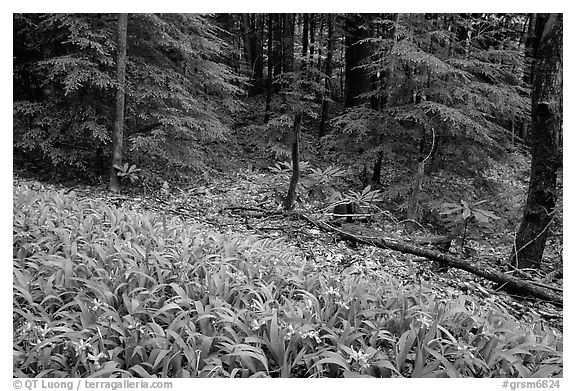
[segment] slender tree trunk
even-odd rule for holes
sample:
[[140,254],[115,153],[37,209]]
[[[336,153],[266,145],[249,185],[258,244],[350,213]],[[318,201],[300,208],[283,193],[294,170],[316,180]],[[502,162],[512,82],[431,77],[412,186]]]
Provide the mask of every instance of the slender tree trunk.
[[273,73],[273,14],[268,14],[268,32],[267,63],[267,87],[266,102],[265,115],[264,122],[266,123],[270,120],[271,101],[273,89],[272,85]]
[[282,42],[283,52],[283,62],[282,66],[283,72],[292,72],[294,69],[294,14],[283,14],[283,38]]
[[[325,21],[325,15],[321,14],[320,15],[320,24],[318,33],[317,50],[318,54],[317,65],[317,69],[320,71],[322,68],[322,44],[323,32]],[[320,76],[321,78],[320,72],[318,72],[316,78],[316,82],[319,83],[320,81]]]
[[[282,73],[282,62],[283,64],[282,56],[283,58],[282,51],[283,46],[282,43],[282,39],[283,19],[281,14],[272,14],[275,21],[272,25],[273,25],[273,39],[274,43],[273,48],[273,75],[277,76]],[[279,92],[279,85],[275,85],[274,91]]]
[[263,45],[264,41],[263,36],[264,34],[265,16],[264,14],[256,14],[255,19],[256,31],[255,31],[254,72],[255,93],[259,94],[263,92],[264,86],[264,62]]
[[381,185],[381,175],[382,167],[384,152],[381,150],[378,152],[373,171],[372,176],[372,183],[375,185]]
[[345,45],[346,49],[345,54],[345,106],[346,108],[365,104],[367,99],[359,96],[371,90],[371,79],[368,71],[364,68],[360,67],[370,54],[369,46],[365,43],[360,43],[364,39],[369,38],[369,30],[361,27],[365,23],[364,18],[360,15],[347,15],[346,20],[346,32]]
[[[527,36],[525,46],[525,55],[523,81],[527,84],[528,87],[532,88],[534,77],[536,57],[540,44],[540,40],[543,31],[546,18],[546,14],[541,14],[531,13],[529,17]],[[526,144],[528,141],[528,130],[530,127],[530,121],[524,120],[523,127],[523,134],[522,139]]]
[[420,194],[422,187],[424,176],[424,161],[418,163],[417,167],[417,171],[415,175],[413,183],[412,190],[409,201],[406,218],[410,221],[408,227],[409,229],[413,229],[417,225],[413,222],[418,222],[420,219],[421,210],[420,201]]
[[292,165],[293,169],[288,191],[283,203],[284,210],[292,210],[295,205],[296,195],[296,191],[300,175],[299,158],[299,150],[301,127],[302,113],[299,112],[295,114],[293,128],[292,155]]
[[313,12],[309,17],[309,53],[308,60],[311,67],[313,64],[313,60],[315,49],[315,43],[316,45],[315,38],[316,20],[316,16]]
[[309,31],[309,16],[306,12],[303,15],[303,22],[302,43],[302,53],[301,68],[303,69],[305,68],[307,53],[308,53]]
[[[293,130],[292,151],[291,155],[293,171],[288,190],[283,204],[284,210],[291,210],[294,208],[296,199],[296,191],[300,175],[299,158],[300,140],[302,116],[302,110],[297,108],[294,115]],[[283,14],[283,51],[284,53],[283,72],[294,72],[294,31],[295,21],[294,14]]]
[[[384,97],[379,98],[379,104],[373,101],[373,106],[375,103],[378,109],[390,105],[392,87],[391,87],[395,69],[395,64],[394,57],[391,57],[389,68],[385,73],[386,76],[385,93]],[[372,184],[381,185],[381,171],[384,153],[381,149],[378,153],[374,167],[372,177]],[[397,42],[397,34],[400,17],[400,12],[395,17],[395,22],[390,32],[390,37],[392,40],[390,47],[390,52],[392,52]],[[381,145],[384,141],[382,136],[380,136],[378,141]]]
[[125,94],[126,65],[127,59],[126,53],[127,39],[127,32],[128,14],[119,14],[118,21],[117,65],[117,79],[118,85],[116,93],[114,129],[113,134],[113,155],[110,173],[109,189],[113,192],[119,192],[120,186],[117,169],[113,166],[121,166],[123,157],[123,136],[124,126]]
[[325,90],[323,94],[323,98],[321,110],[321,115],[319,129],[319,138],[324,137],[327,133],[327,124],[329,109],[329,103],[331,98],[332,86],[332,80],[331,82],[333,67],[333,53],[335,34],[334,36],[333,21],[333,14],[326,14],[327,22],[328,35],[327,54],[325,72]]
[[248,90],[248,95],[253,96],[262,92],[263,86],[263,64],[262,45],[263,15],[257,14],[247,14],[245,13],[241,15],[242,23],[242,33],[247,62],[249,68],[250,82],[250,86]]
[[[339,45],[341,46],[340,55],[340,91],[339,97],[344,100],[345,94],[345,90],[344,86],[345,82],[344,83],[345,77],[345,44],[343,45]],[[342,42],[345,42],[345,36],[341,36]]]
[[525,83],[532,86],[533,73],[534,57],[537,46],[536,39],[537,41],[536,32],[536,24],[537,14],[533,13],[529,15],[529,18],[527,36],[525,46],[525,62],[524,60],[525,69],[523,78]]
[[439,156],[438,152],[440,149],[440,145],[442,142],[442,138],[437,136],[434,143],[431,153],[430,171],[431,173],[433,169],[438,169],[442,167],[442,161],[441,159],[438,163],[437,157]]
[[[360,96],[370,91],[372,85],[370,74],[365,68],[361,67],[370,56],[370,50],[369,45],[361,41],[370,36],[370,31],[364,27],[366,21],[364,16],[359,14],[351,14],[345,16],[345,85],[344,108],[350,108],[356,106],[360,106],[368,102],[368,98]],[[371,166],[369,159],[364,159],[364,166],[362,176],[363,187],[371,184],[372,177],[369,173]],[[358,150],[359,156],[363,153],[362,149]]]
[[[244,52],[246,56],[246,62],[251,69],[252,69],[251,65],[253,64],[253,46],[250,38],[251,28],[249,18],[250,20],[250,14],[244,13],[241,16],[241,25],[242,37],[244,41]],[[250,75],[252,80],[252,72]]]
[[513,147],[515,144],[515,114],[510,121],[510,125],[511,143]]
[[557,195],[556,181],[557,173],[562,164],[562,57],[563,21],[562,14],[539,14],[537,18],[545,21],[535,58],[534,76],[532,94],[532,154],[531,173],[527,199],[522,220],[516,238],[510,259],[511,265],[520,268],[532,267],[539,268],[546,243],[550,224],[554,215]]

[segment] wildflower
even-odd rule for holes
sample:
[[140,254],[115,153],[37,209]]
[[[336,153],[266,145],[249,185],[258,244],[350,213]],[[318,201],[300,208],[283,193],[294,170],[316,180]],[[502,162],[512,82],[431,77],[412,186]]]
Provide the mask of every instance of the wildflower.
[[104,306],[104,302],[103,304],[99,299],[94,298],[92,302],[94,304],[91,307],[92,311],[97,311],[100,307]]
[[42,342],[41,341],[39,338],[36,338],[36,340],[30,339],[28,341],[30,345],[31,346],[33,347]]
[[304,309],[305,311],[309,311],[313,310],[314,306],[314,304],[312,300],[308,298],[309,299],[304,300]]
[[87,356],[88,360],[94,361],[93,362],[97,370],[99,370],[101,367],[100,359],[106,359],[107,357],[105,353],[101,352],[97,355],[95,356],[89,353]]
[[309,330],[303,333],[301,331],[300,333],[301,338],[305,338],[316,339],[314,340],[318,343],[321,343],[321,340],[319,336],[318,331],[314,330]]
[[139,321],[134,321],[136,322],[130,322],[127,327],[129,331],[130,330],[141,329],[142,325],[143,326]]
[[77,353],[78,354],[92,347],[93,346],[89,343],[81,339],[80,342],[76,342],[72,341],[73,346]]
[[110,323],[113,321],[113,316],[111,315],[106,315],[108,316],[102,315],[100,315],[97,319],[98,322],[104,322],[106,321]]
[[51,332],[51,329],[47,323],[41,328],[38,327],[38,329],[42,338],[45,338],[48,333]]
[[351,346],[352,353],[350,353],[350,357],[348,361],[348,362],[353,363],[351,362],[356,362],[363,368],[369,368],[370,366],[369,361],[371,357],[371,355],[364,352],[365,351],[361,348],[357,351],[352,347]]
[[31,331],[34,327],[34,324],[28,321],[24,323],[24,325],[23,329],[21,333],[24,334]]
[[428,314],[424,313],[420,313],[416,318],[416,321],[421,323],[427,329],[431,326],[432,322],[432,318]]
[[294,328],[292,324],[288,324],[287,328],[286,329],[286,334],[284,337],[285,340],[290,340],[292,336],[296,333],[296,330]]
[[474,358],[474,353],[471,351],[475,349],[475,348],[471,346],[469,346],[463,343],[459,342],[456,346],[457,350],[463,353],[468,355],[470,358]]
[[339,292],[333,287],[329,287],[325,294],[329,295],[333,295],[337,297],[339,297],[341,296]]
[[253,318],[250,323],[250,325],[253,331],[260,329],[260,328],[264,323],[264,321]]

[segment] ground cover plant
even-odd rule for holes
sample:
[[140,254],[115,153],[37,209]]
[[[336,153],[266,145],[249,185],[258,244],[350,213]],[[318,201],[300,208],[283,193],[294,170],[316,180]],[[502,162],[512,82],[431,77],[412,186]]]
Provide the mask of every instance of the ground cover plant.
[[379,13],[73,14],[13,14],[13,376],[21,377],[563,377],[563,219],[562,136],[563,13]]
[[310,262],[283,239],[265,239],[237,233],[221,233],[160,213],[117,208],[100,201],[46,188],[37,182],[14,182],[14,375],[19,376],[60,377],[100,376],[105,377],[323,377],[327,376],[426,377],[531,377],[562,376],[562,334],[542,322],[522,324],[495,302],[479,304],[475,298],[464,294],[441,299],[424,286],[405,287],[385,270],[377,268],[367,259],[344,269],[334,258],[326,257],[323,263]]

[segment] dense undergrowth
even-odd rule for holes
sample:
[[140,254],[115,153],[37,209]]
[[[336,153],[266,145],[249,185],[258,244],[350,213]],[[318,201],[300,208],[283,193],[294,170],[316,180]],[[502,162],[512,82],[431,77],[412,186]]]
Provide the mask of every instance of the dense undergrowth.
[[20,182],[14,184],[14,313],[14,375],[45,377],[126,376],[149,377],[347,377],[366,376],[389,377],[531,377],[562,376],[562,335],[542,322],[522,324],[496,305],[478,305],[471,296],[462,295],[445,300],[420,287],[405,287],[384,271],[359,262],[341,271],[328,257],[323,264],[304,258],[284,241],[237,234],[210,232],[206,227],[160,214],[111,207],[104,202],[48,190],[36,182]]

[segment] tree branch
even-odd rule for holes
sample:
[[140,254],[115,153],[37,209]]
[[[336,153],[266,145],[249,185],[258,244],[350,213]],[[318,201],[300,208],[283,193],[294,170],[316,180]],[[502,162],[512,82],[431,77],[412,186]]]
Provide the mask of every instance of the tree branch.
[[478,260],[474,261],[471,259],[463,260],[455,256],[426,248],[386,238],[368,238],[355,235],[337,228],[327,223],[314,220],[305,215],[301,214],[300,217],[312,224],[325,231],[335,233],[344,239],[359,243],[402,252],[419,256],[436,261],[444,265],[464,270],[491,281],[501,284],[514,291],[524,295],[528,294],[541,299],[552,302],[556,306],[562,307],[563,303],[562,296],[557,294],[552,290],[546,287],[541,287],[521,279],[505,274],[486,263]]

